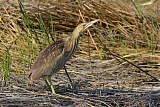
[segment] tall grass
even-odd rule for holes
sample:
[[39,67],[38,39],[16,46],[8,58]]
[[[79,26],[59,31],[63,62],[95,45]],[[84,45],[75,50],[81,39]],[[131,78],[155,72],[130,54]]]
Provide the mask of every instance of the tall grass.
[[2,65],[1,69],[2,73],[2,80],[3,78],[2,86],[5,86],[7,81],[11,79],[9,77],[10,75],[11,62],[12,58],[10,51],[11,46],[8,47],[4,45],[4,46],[6,50],[3,55],[2,58]]
[[[140,28],[143,32],[144,36],[145,34],[145,39],[148,46],[148,49],[152,50],[151,51],[152,56],[154,54],[156,50],[156,46],[160,38],[158,36],[158,32],[160,31],[155,31],[156,28],[158,30],[159,29],[158,24],[158,22],[154,22],[155,20],[156,19],[151,19],[154,17],[150,17],[150,20],[146,18],[143,14],[144,14],[143,11],[142,7],[141,7],[139,2],[137,1],[138,3],[135,4],[133,0],[131,0],[131,1],[135,8],[137,13],[138,13],[139,16],[143,25],[142,28]],[[151,34],[148,34],[147,30],[150,28],[151,30]],[[149,28],[146,27],[150,26],[149,27]],[[157,14],[159,17],[158,13]]]
[[[90,20],[100,18],[101,22],[96,26],[106,33],[97,32],[99,31],[97,30],[96,34],[99,35],[106,45],[112,50],[123,55],[130,51],[132,53],[147,49],[146,52],[149,49],[152,54],[155,54],[157,48],[160,48],[156,45],[160,43],[159,42],[158,31],[155,30],[160,26],[155,24],[155,18],[154,21],[149,20],[149,18],[145,18],[141,7],[132,1],[132,2],[136,9],[135,12],[133,8],[129,8],[128,3],[127,5],[121,4],[124,3],[115,1],[111,2],[107,0],[104,2],[99,2],[95,1],[86,3],[86,7],[83,7],[84,17],[85,18]],[[21,12],[22,17],[20,17],[20,26],[18,32],[13,32],[18,38],[15,44],[18,48],[16,53],[18,53],[17,56],[11,56],[13,51],[12,48],[7,46],[12,44],[7,41],[8,44],[3,46],[5,48],[4,51],[0,51],[4,54],[0,56],[0,60],[2,60],[0,67],[4,81],[9,80],[11,68],[13,60],[17,57],[18,63],[15,70],[20,74],[23,71],[24,75],[27,70],[28,72],[33,61],[39,52],[45,47],[52,42],[51,38],[53,35],[53,39],[56,37],[55,32],[54,23],[58,25],[56,25],[57,30],[64,31],[64,33],[70,31],[76,27],[77,23],[80,23],[78,18],[80,14],[76,14],[79,12],[79,6],[73,4],[72,8],[68,5],[59,3],[55,4],[56,9],[52,8],[53,9],[51,12],[45,7],[38,10],[43,12],[40,14],[35,14],[36,11],[38,13],[37,8],[31,11],[31,9],[24,6],[23,5],[20,0],[19,1],[19,8]],[[103,48],[96,40],[98,48],[100,48],[98,53],[103,53]],[[102,54],[103,55],[98,57],[102,59],[107,59],[107,56]],[[0,39],[5,34],[5,30],[0,33]],[[19,13],[16,13],[15,17],[19,17]],[[146,19],[148,23],[143,23]],[[28,15],[28,9],[31,12]],[[45,23],[43,20],[43,19],[47,19]],[[147,28],[148,24],[151,30]],[[86,8],[90,6],[92,8]],[[65,22],[64,19],[68,19]],[[9,30],[7,29],[9,36]],[[151,31],[151,34],[147,33]],[[75,6],[74,11],[72,10]],[[132,42],[132,37],[134,39]],[[48,26],[46,23],[49,23]],[[42,17],[40,16],[42,13]],[[32,20],[29,18],[33,18]],[[27,68],[25,68],[27,64]]]
[[[18,27],[20,26],[16,26],[15,30],[19,32],[14,35],[14,36],[18,38],[14,41],[10,43],[4,44],[2,43],[4,48],[6,48],[1,51],[4,54],[0,55],[0,60],[3,60],[0,62],[0,66],[1,76],[3,80],[2,86],[3,85],[5,85],[10,79],[10,71],[14,70],[19,76],[22,72],[24,75],[22,79],[23,80],[27,79],[26,78],[26,72],[28,72],[33,61],[36,57],[39,52],[45,47],[52,42],[52,41],[49,36],[50,34],[47,27],[45,25],[43,21],[39,16],[35,14],[35,15],[37,18],[38,25],[36,27],[29,18],[27,11],[23,5],[20,0],[19,1],[19,7],[20,11],[22,14],[22,18],[23,20],[21,24],[21,28]],[[54,36],[54,27],[52,24],[54,23],[52,19],[52,17],[50,14],[51,26],[51,32]],[[1,37],[2,36],[6,34],[2,31],[0,34],[0,39]],[[13,55],[11,54],[16,53],[17,56]],[[14,65],[14,69],[12,69],[12,65]],[[14,47],[12,47],[13,43],[15,47]],[[15,49],[16,46],[17,48]],[[23,29],[23,33],[22,31]],[[12,36],[11,34],[10,36]],[[15,61],[16,60],[18,61]],[[27,67],[29,68],[26,68]]]

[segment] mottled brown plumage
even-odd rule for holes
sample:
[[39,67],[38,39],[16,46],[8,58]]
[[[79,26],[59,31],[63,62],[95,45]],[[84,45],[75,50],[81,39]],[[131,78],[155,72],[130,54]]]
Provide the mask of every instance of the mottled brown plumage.
[[54,43],[53,43],[40,52],[40,53],[37,57],[31,68],[29,76],[30,80],[36,80],[40,78],[42,78],[46,81],[47,85],[51,87],[52,93],[55,93],[51,80],[51,76],[55,73],[57,72],[64,67],[65,64],[68,60],[75,52],[78,46],[79,38],[82,32],[92,25],[96,22],[100,20],[99,19],[86,23],[82,23],[77,26],[72,33],[72,34],[62,41],[57,41]]
[[[54,43],[53,43],[40,52],[40,53],[33,64],[30,72],[30,76],[29,76],[31,80],[36,80],[44,76],[44,77],[50,75],[52,74],[50,73],[54,73],[49,71],[52,70],[53,67],[52,66],[56,65],[56,62],[60,55],[63,54],[64,46],[64,42],[62,41],[58,41]],[[53,70],[54,72],[54,69]]]

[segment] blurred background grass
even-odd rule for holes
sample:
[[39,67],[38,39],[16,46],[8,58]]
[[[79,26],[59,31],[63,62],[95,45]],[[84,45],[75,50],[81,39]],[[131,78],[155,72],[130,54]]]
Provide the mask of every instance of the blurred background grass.
[[0,9],[0,67],[1,75],[4,81],[9,80],[10,76],[10,72],[15,72],[18,74],[22,73],[26,74],[29,70],[34,60],[39,53],[43,48],[47,46],[55,40],[63,38],[60,36],[65,33],[68,34],[80,23],[84,21],[81,19],[88,21],[96,19],[100,19],[100,22],[90,29],[91,35],[87,32],[85,32],[80,41],[79,49],[76,53],[76,56],[89,55],[93,58],[98,59],[105,60],[114,58],[112,56],[106,54],[103,47],[98,40],[95,35],[97,35],[109,49],[113,51],[118,53],[128,59],[132,61],[138,60],[142,60],[146,62],[152,62],[155,64],[159,64],[160,55],[160,29],[160,17],[159,0],[153,0],[153,2],[142,0],[135,1],[131,0],[115,0],[117,1],[109,0],[99,0],[95,1],[91,0],[74,1],[70,0],[43,0],[39,2],[38,0],[33,1],[29,0],[23,0],[22,3],[15,0],[10,0],[6,2],[2,0]]

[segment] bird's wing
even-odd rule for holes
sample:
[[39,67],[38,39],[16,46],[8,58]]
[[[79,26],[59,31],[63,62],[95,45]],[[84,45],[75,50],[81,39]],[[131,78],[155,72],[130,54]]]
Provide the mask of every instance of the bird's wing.
[[49,70],[52,71],[52,66],[60,55],[63,54],[64,46],[64,42],[62,41],[58,41],[56,42],[55,42],[50,45],[40,52],[40,53],[37,57],[31,68],[30,72],[29,77],[31,80],[35,80],[38,79],[43,76],[43,75],[46,71],[46,68],[49,72]]

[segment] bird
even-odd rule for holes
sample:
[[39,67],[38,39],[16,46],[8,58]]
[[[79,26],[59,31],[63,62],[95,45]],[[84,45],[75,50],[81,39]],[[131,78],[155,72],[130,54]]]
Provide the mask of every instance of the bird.
[[75,28],[71,34],[72,35],[67,36],[67,38],[63,40],[59,40],[54,42],[42,50],[36,58],[36,59],[31,67],[30,72],[28,78],[29,76],[30,81],[34,81],[39,79],[41,78],[45,81],[47,85],[51,90],[52,93],[55,94],[56,94],[54,87],[52,83],[51,78],[54,74],[58,72],[64,67],[66,63],[74,54],[75,53],[79,43],[80,36],[84,31],[95,23],[99,21],[101,19],[97,19],[89,22],[85,22],[80,24]]

